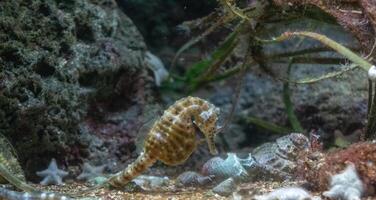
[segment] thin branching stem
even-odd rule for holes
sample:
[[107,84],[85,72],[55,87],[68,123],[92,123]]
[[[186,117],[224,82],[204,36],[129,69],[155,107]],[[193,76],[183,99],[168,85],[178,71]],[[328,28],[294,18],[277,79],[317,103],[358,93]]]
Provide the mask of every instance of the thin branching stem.
[[264,43],[268,43],[281,42],[289,39],[295,36],[299,36],[308,37],[319,41],[326,46],[330,47],[331,48],[351,61],[358,65],[363,69],[367,71],[371,68],[372,64],[370,63],[365,59],[359,56],[344,46],[329,38],[324,35],[312,32],[307,32],[304,31],[300,32],[286,32],[279,36],[270,40],[265,40],[259,39],[260,42]]
[[310,84],[327,79],[333,78],[341,75],[349,71],[356,69],[358,66],[354,64],[350,66],[343,69],[339,71],[331,72],[318,77],[308,77],[303,79],[297,80],[293,80],[286,78],[278,78],[283,81],[292,83],[297,84]]
[[233,5],[227,0],[220,0],[221,4],[228,10],[236,16],[237,16],[244,20],[250,21],[252,20],[239,9],[234,5]]
[[171,67],[170,71],[172,71],[172,68],[174,68],[176,64],[177,60],[184,51],[185,51],[200,41],[211,33],[218,28],[226,24],[234,19],[233,17],[227,15],[223,17],[222,17],[215,22],[207,29],[201,34],[199,36],[195,37],[190,40],[179,49],[175,55],[171,63]]
[[[290,86],[289,82],[285,82],[283,85],[283,100],[285,107],[286,112],[291,125],[294,131],[301,132],[303,132],[303,129],[296,115],[295,115],[293,103],[291,100],[291,95]],[[287,71],[287,76],[290,77],[291,71],[291,69],[294,63],[294,59],[292,58],[291,57],[290,62]]]

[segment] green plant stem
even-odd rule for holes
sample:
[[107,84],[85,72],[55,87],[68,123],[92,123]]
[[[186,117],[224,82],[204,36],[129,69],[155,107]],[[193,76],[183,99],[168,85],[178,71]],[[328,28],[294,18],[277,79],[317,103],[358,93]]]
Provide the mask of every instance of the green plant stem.
[[[179,49],[175,55],[171,63],[171,68],[172,68],[175,67],[177,60],[182,53],[200,41],[215,30],[216,29],[220,27],[234,19],[234,18],[229,16],[225,16],[214,22],[212,26],[211,26],[207,29],[201,34],[199,36],[195,37],[190,40]],[[172,71],[171,69],[169,70]]]
[[375,95],[376,85],[371,82],[373,81],[369,80],[369,89],[368,108],[368,114],[367,118],[368,120],[367,125],[366,138],[370,138],[375,135],[376,127],[376,100]]
[[239,17],[244,20],[250,21],[252,20],[239,9],[234,5],[233,5],[227,0],[220,0],[220,2],[223,6],[223,7],[228,9],[228,11],[229,11],[234,14],[234,15]]
[[283,81],[292,83],[297,84],[310,84],[315,83],[322,80],[333,78],[337,76],[339,76],[349,71],[356,69],[358,66],[353,64],[353,65],[350,66],[346,68],[339,71],[331,72],[318,77],[310,77],[298,80],[292,80],[288,78],[278,78],[281,79]]
[[[290,89],[289,86],[290,83],[289,82],[285,82],[283,85],[283,100],[288,118],[292,127],[294,131],[301,132],[304,130],[301,125],[297,117],[294,112],[294,107],[290,97],[291,95]],[[290,76],[291,68],[293,64],[293,60],[292,58],[289,64],[287,73],[288,75],[288,79]]]
[[283,127],[267,121],[254,117],[247,117],[246,119],[247,123],[250,123],[255,125],[259,127],[270,131],[276,133],[282,134],[286,133],[290,133],[292,131],[289,128]]
[[270,40],[265,40],[259,39],[260,42],[264,43],[268,43],[281,42],[291,38],[291,37],[295,36],[299,36],[308,37],[319,41],[323,44],[331,48],[351,61],[358,65],[363,69],[367,71],[369,70],[372,65],[371,63],[356,54],[347,48],[333,40],[329,38],[324,35],[312,32],[306,32],[302,31],[304,32],[286,32],[279,36]]

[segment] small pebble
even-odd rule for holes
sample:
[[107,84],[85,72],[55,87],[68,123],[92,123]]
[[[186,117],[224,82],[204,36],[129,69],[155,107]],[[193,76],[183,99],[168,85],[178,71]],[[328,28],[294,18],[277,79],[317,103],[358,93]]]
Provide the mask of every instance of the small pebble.
[[229,178],[222,182],[212,189],[213,192],[222,196],[228,196],[232,194],[236,189],[236,184],[233,178]]

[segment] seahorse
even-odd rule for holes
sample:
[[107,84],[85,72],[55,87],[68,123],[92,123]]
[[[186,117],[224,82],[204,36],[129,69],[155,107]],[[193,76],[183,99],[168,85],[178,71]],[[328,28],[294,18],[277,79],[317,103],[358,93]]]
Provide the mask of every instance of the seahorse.
[[18,161],[19,160],[16,151],[11,144],[4,135],[0,134],[0,184],[7,183],[9,183],[13,185],[19,189],[30,192],[36,190],[35,188],[27,184],[26,181],[23,170],[22,170],[21,166]]
[[197,97],[188,96],[177,101],[164,112],[160,119],[155,122],[145,139],[143,151],[135,161],[122,171],[109,178],[105,184],[108,184],[113,187],[118,188],[124,187],[126,184],[139,175],[151,166],[158,160],[164,163],[164,164],[172,166],[181,164],[185,162],[201,142],[197,138],[196,134],[197,130],[196,127],[202,132],[208,145],[210,153],[214,155],[218,153],[214,142],[215,136],[218,132],[219,128],[217,125],[219,109],[207,101]]
[[0,199],[17,200],[41,200],[45,199],[52,200],[68,200],[73,199],[65,195],[49,192],[40,192],[35,188],[27,183],[22,169],[18,161],[17,153],[8,140],[0,133],[0,184],[7,183],[11,184],[22,191],[22,192],[13,191],[2,187],[0,187]]
[[69,196],[80,196],[86,192],[108,185],[113,187],[120,188],[124,186],[133,179],[139,175],[158,160],[168,165],[178,165],[185,162],[201,142],[196,136],[196,127],[203,133],[211,154],[217,154],[217,150],[214,142],[215,136],[220,128],[217,125],[219,109],[207,101],[196,97],[189,97],[191,96],[179,100],[165,111],[161,118],[155,122],[148,134],[144,142],[144,149],[137,159],[124,170],[109,178],[107,182],[96,187],[87,190],[79,194],[70,194],[68,195],[50,192],[41,192],[37,191],[27,192],[19,192],[13,191],[0,187],[0,198],[2,197],[13,200],[35,200],[39,199],[54,200],[69,200],[74,199]]

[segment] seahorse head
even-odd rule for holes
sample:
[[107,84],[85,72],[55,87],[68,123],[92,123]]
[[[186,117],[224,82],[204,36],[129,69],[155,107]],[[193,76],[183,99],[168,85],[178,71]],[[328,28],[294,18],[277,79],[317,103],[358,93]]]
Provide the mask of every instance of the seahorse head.
[[206,139],[209,149],[210,153],[214,155],[218,153],[217,148],[216,150],[214,139],[215,141],[215,135],[216,135],[218,131],[217,120],[218,122],[219,109],[212,104],[208,103],[208,109],[205,109],[201,111],[197,117],[196,117],[194,122],[196,125],[204,135]]

